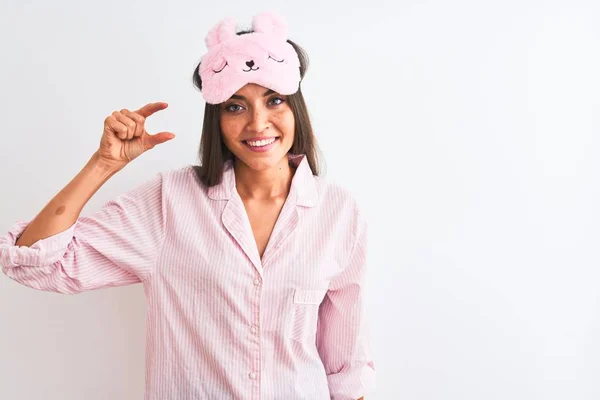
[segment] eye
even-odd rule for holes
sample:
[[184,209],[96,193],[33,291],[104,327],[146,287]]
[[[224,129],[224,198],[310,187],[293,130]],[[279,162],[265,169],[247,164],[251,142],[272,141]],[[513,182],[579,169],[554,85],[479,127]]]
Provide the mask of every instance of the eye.
[[281,63],[285,61],[283,60],[278,60],[270,55],[269,56],[269,57],[267,58],[272,59],[275,61]]
[[[244,107],[238,104],[232,103],[234,104],[225,105],[224,110],[229,113],[235,113],[243,110],[245,108]],[[269,105],[277,107],[285,102],[286,101],[282,98],[277,96],[273,96],[275,97],[270,98],[268,102]]]
[[269,102],[278,101],[280,101],[272,105],[279,105],[283,103],[284,103],[285,100],[280,97],[274,97],[270,99]]
[[[243,107],[237,104],[231,104],[227,106],[226,105],[225,110],[228,112],[235,112],[240,111],[241,108]],[[240,109],[234,109],[236,108],[234,107],[239,107]]]
[[213,70],[214,73],[219,73],[223,71],[223,70],[228,64],[226,61],[225,64],[221,69],[217,71]]

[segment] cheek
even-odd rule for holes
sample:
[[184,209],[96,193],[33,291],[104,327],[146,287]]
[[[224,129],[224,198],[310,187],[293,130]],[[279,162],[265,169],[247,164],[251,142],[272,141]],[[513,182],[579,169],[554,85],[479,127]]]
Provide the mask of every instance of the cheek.
[[284,133],[289,134],[294,132],[295,124],[295,119],[293,113],[290,111],[281,114],[278,119],[279,123],[278,124],[280,128],[280,129],[284,131]]
[[240,126],[239,122],[234,119],[226,118],[225,119],[221,119],[220,124],[221,130],[223,137],[226,142],[234,141],[240,133]]

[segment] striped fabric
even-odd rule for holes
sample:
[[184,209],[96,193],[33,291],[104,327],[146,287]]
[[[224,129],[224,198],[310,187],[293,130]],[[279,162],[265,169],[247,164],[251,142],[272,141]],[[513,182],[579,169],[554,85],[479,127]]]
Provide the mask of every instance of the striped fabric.
[[226,163],[222,184],[209,188],[199,185],[191,165],[161,173],[129,192],[107,202],[101,210],[91,216],[82,216],[67,230],[27,247],[13,245],[28,223],[20,220],[0,240],[0,264],[8,277],[35,289],[71,294],[94,289],[138,283],[143,283],[147,302],[145,400],[224,399],[312,399],[357,399],[368,394],[375,384],[375,372],[370,352],[364,310],[364,276],[366,264],[367,224],[356,202],[346,189],[312,175],[305,155],[289,155],[290,159],[297,167],[288,196],[261,260],[243,203],[236,190],[233,163]]

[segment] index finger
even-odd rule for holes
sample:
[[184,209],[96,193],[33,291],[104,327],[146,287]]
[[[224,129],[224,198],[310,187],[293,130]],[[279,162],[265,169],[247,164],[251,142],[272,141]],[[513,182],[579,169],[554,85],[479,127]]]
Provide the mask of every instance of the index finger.
[[137,113],[146,118],[150,116],[156,112],[164,109],[168,107],[168,104],[164,102],[157,102],[155,103],[150,103],[140,108],[139,110],[135,111]]

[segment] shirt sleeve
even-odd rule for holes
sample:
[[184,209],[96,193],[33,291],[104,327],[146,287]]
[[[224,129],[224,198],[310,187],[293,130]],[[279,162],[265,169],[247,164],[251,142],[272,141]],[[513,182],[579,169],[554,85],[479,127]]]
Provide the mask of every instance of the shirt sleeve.
[[153,267],[164,237],[163,180],[162,173],[128,192],[106,203],[102,209],[90,216],[78,218],[74,224],[64,231],[40,240],[28,247],[14,245],[30,222],[17,221],[6,234],[0,237],[0,265],[4,274],[23,285],[39,290],[70,294],[107,287],[120,286],[137,283],[146,278]]
[[368,329],[366,323],[364,297],[364,279],[367,257],[367,224],[363,219],[359,218],[357,237],[347,267],[337,276],[332,281],[328,291],[320,307],[317,331],[317,348],[324,365],[327,376],[331,400],[356,400],[369,394],[376,386],[375,371],[369,344]]

